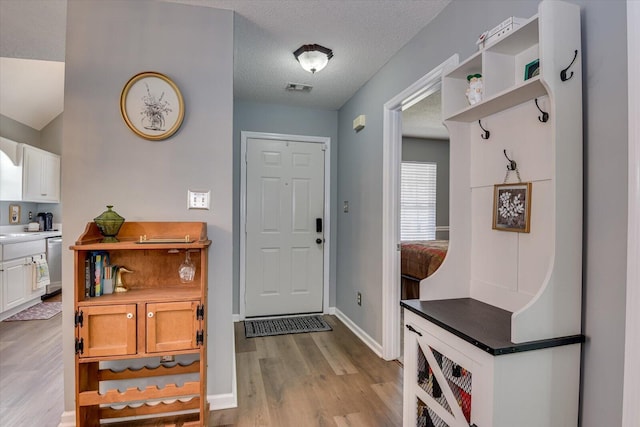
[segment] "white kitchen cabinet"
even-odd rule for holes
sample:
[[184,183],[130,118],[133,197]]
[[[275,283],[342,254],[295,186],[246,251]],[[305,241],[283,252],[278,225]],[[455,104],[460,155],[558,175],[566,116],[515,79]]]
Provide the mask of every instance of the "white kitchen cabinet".
[[60,200],[60,156],[28,145],[24,145],[23,158],[23,201],[58,203]]
[[3,303],[2,310],[3,312],[12,308],[19,306],[27,301],[28,294],[30,293],[33,272],[31,258],[20,258],[10,261],[6,261],[1,264]]
[[22,199],[22,145],[14,141],[0,137],[0,201],[21,201]]
[[45,292],[45,287],[37,288],[35,282],[35,266],[34,259],[45,257],[46,244],[44,239],[10,243],[0,245],[0,321],[30,306],[38,303]]

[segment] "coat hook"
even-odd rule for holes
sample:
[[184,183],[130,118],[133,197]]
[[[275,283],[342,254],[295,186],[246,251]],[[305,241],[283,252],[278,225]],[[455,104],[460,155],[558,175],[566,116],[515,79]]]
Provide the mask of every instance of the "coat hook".
[[509,165],[507,165],[507,170],[510,171],[516,171],[517,169],[517,162],[511,159],[507,156],[506,149],[503,150],[505,156],[509,162]]
[[490,135],[490,132],[483,127],[481,123],[481,120],[478,120],[479,125],[484,132],[484,134],[481,134],[481,138],[487,140],[485,139],[489,139]]
[[542,113],[542,116],[538,116],[539,121],[545,123],[549,120],[549,114],[541,109],[538,103],[537,97],[536,99],[535,97],[535,102],[536,106],[541,113]]
[[578,50],[574,50],[574,57],[569,66],[562,70],[560,74],[560,77],[563,82],[569,80],[574,75],[573,71],[571,71],[571,73],[567,78],[567,72],[571,66],[572,66],[576,59],[577,58]]

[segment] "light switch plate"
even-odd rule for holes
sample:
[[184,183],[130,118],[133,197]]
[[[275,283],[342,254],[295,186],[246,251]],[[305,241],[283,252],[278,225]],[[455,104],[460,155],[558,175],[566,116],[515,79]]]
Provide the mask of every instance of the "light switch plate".
[[203,209],[207,210],[210,209],[210,191],[188,190],[188,209]]

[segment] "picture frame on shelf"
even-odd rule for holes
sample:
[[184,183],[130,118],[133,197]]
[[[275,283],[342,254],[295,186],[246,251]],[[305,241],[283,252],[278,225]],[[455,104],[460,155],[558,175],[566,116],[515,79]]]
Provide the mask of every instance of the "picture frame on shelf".
[[536,59],[532,61],[525,65],[524,74],[524,79],[525,81],[539,75],[540,71],[539,63],[539,59]]
[[20,205],[10,204],[9,207],[9,223],[12,224],[19,224],[21,219],[21,207]]
[[494,185],[493,208],[493,229],[501,231],[507,231],[525,233],[530,233],[530,224],[531,202],[532,185],[530,182],[522,183],[500,184]]
[[184,102],[180,91],[176,84],[166,75],[156,72],[143,72],[134,76],[126,83],[121,94],[120,105],[122,117],[129,128],[140,137],[150,140],[163,140],[173,135],[180,127],[184,118]]

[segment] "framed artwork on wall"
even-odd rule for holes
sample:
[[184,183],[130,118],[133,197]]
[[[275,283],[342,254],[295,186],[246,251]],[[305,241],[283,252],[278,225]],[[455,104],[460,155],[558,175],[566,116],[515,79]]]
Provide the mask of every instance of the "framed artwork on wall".
[[10,205],[9,206],[9,223],[12,224],[16,224],[20,223],[21,215],[21,206],[12,204]]
[[531,195],[532,185],[529,181],[528,183],[500,184],[494,186],[493,215],[493,229],[503,231],[510,231],[524,233],[530,233]]
[[170,137],[178,130],[182,123],[184,116],[184,104],[182,96],[176,84],[165,75],[155,72],[143,72],[132,77],[123,88],[120,101],[121,114],[128,127],[137,135],[148,140],[162,140]]

